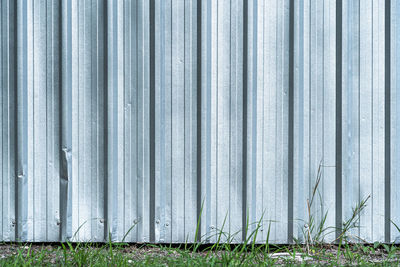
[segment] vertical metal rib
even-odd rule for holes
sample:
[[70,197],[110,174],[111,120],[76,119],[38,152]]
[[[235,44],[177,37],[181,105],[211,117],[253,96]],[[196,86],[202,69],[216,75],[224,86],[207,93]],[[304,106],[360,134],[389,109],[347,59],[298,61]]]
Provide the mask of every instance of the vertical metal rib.
[[[390,188],[391,186],[391,121],[391,108],[390,104],[391,87],[391,33],[391,0],[386,0],[385,3],[385,214],[384,212],[385,220],[385,242],[390,242],[391,212],[391,204],[390,206],[391,192]],[[400,114],[396,115],[400,116]]]
[[202,186],[201,182],[202,170],[202,142],[201,144],[202,136],[202,114],[201,110],[202,104],[202,0],[197,0],[197,36],[197,42],[196,46],[197,52],[197,71],[196,75],[197,81],[197,95],[196,93],[197,101],[197,108],[196,112],[197,120],[197,157],[196,155],[197,163],[196,170],[197,180],[196,178],[197,192],[196,200],[197,206],[197,236],[194,237],[199,243],[201,240],[201,224],[202,202]]
[[[12,95],[13,96],[9,98],[13,101],[14,108],[10,112],[14,115],[10,117],[12,121],[10,124],[11,128],[10,134],[13,142],[10,147],[13,151],[11,160],[13,161],[13,167],[10,173],[12,172],[14,181],[14,190],[12,191],[14,195],[14,205],[10,205],[11,208],[14,209],[14,221],[11,222],[15,229],[12,238],[10,235],[10,240],[16,240],[18,235],[18,163],[18,123],[18,111],[17,113],[18,103],[17,93],[18,87],[18,71],[14,71],[13,81],[13,85],[11,89]],[[10,1],[13,3],[12,8],[12,12],[14,19],[10,28],[12,32],[14,45],[12,47],[13,52],[11,58],[11,63],[12,69],[17,70],[19,69],[18,60],[18,51],[19,53],[18,44],[18,21],[19,17],[17,7],[17,1]]]
[[150,233],[150,242],[155,242],[155,166],[155,145],[156,147],[155,138],[155,75],[155,0],[150,0],[149,13],[150,11],[150,76],[150,127],[150,193],[150,219],[149,223]]
[[337,0],[336,5],[336,189],[335,187],[336,193],[336,234],[337,238],[340,234],[342,225],[342,158],[342,0]]
[[242,240],[246,240],[247,232],[247,203],[247,141],[248,134],[247,129],[247,109],[248,87],[248,31],[248,0],[244,0],[243,13],[243,81],[242,79],[243,85],[243,123],[242,144],[243,148],[242,153],[242,165],[243,163],[242,172]]
[[290,0],[289,21],[289,80],[289,117],[288,124],[289,122],[288,133],[288,243],[293,243],[293,185],[294,151],[294,26],[294,0]]
[[61,129],[60,168],[60,222],[61,226],[60,231],[60,240],[66,240],[72,237],[71,218],[71,194],[71,174],[72,168],[71,164],[72,136],[72,94],[71,85],[72,66],[71,59],[72,53],[71,34],[72,30],[71,25],[71,0],[64,0],[60,9],[62,21],[61,25],[62,29],[61,40],[61,61],[62,71],[60,72],[61,76],[61,94],[60,101],[62,109],[60,113]]
[[[108,110],[104,116],[104,124],[105,126],[103,130],[104,138],[104,153],[105,157],[104,164],[105,162],[104,171],[105,175],[104,186],[104,217],[105,221],[104,226],[104,240],[108,241],[111,227],[111,218],[110,216],[112,207],[109,204],[110,195],[109,192],[109,185],[110,180],[109,167],[110,161],[108,156],[109,150],[109,139],[108,127],[110,119],[111,114]],[[108,1],[104,1],[104,10],[103,14],[105,15],[104,22],[104,27],[103,31],[105,43],[104,41],[104,83],[106,87],[104,95],[104,103],[108,103],[109,97],[109,92],[108,59],[109,54],[108,51],[109,33],[108,35],[109,23],[109,17]]]
[[17,154],[16,122],[17,102],[16,95],[18,79],[17,72],[17,56],[18,52],[17,45],[17,16],[16,1],[6,0],[0,2],[0,98],[0,183],[2,187],[0,191],[0,238],[4,241],[15,241],[18,233],[18,209],[17,205],[18,201],[18,196],[17,192],[18,184],[16,164],[18,161]]
[[21,0],[17,3],[18,13],[18,45],[18,67],[17,71],[18,75],[17,100],[18,113],[17,130],[18,155],[17,168],[17,178],[18,182],[16,195],[17,197],[16,206],[17,204],[18,220],[17,222],[18,232],[15,240],[27,240],[27,205],[28,205],[26,196],[27,196],[27,122],[27,46],[27,13],[26,0]]

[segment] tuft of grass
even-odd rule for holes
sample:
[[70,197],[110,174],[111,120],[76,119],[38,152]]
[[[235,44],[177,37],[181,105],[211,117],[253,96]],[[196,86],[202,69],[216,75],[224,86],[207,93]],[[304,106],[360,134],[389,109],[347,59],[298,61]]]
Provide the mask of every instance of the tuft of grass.
[[[319,197],[320,203],[322,203],[322,197],[318,189],[322,179],[322,168],[328,166],[323,166],[321,159],[318,167],[316,179],[311,192],[311,198],[307,200],[307,210],[308,214],[307,219],[302,230],[304,241],[309,255],[311,252],[309,247],[315,244],[320,244],[324,243],[324,239],[326,235],[333,233],[335,231],[333,227],[325,227],[326,220],[328,215],[328,211],[326,211],[322,214],[322,218],[318,221],[315,215],[312,211],[314,210],[313,205],[314,207],[316,197]],[[301,243],[300,240],[295,240],[296,243]]]

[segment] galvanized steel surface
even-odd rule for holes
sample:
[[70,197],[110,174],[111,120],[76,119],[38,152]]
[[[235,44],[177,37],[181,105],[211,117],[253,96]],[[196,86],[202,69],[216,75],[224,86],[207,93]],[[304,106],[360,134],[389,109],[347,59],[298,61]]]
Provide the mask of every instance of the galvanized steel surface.
[[60,1],[0,0],[0,128],[1,200],[0,241],[106,241],[110,236],[112,241],[178,243],[195,241],[216,242],[219,229],[234,234],[233,242],[243,242],[248,222],[250,233],[262,221],[261,231],[257,236],[257,242],[265,242],[270,227],[270,243],[291,243],[294,238],[304,240],[303,232],[308,216],[307,203],[321,167],[321,179],[312,212],[319,222],[327,212],[325,227],[332,229],[324,241],[333,241],[339,232],[334,230],[352,215],[352,210],[363,198],[370,197],[351,234],[367,241],[399,241],[400,235],[393,223],[400,224],[400,138],[400,93],[397,87],[400,82],[400,2],[387,0],[350,1],[334,0],[135,0],[64,0]]

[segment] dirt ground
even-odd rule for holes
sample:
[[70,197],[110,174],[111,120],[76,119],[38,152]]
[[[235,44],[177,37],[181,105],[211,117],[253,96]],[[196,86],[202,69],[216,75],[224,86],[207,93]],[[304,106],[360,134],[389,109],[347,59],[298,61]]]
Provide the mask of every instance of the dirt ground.
[[[261,254],[254,263],[256,266],[257,262],[266,262],[266,255],[277,265],[284,265],[288,263],[317,265],[362,265],[362,263],[373,264],[371,265],[383,263],[387,265],[399,266],[400,257],[400,248],[393,249],[392,253],[387,251],[384,247],[374,248],[371,246],[355,246],[342,249],[339,257],[337,256],[338,252],[338,247],[333,245],[311,249],[310,254],[303,253],[297,248],[288,247],[280,249],[276,252],[267,254]],[[129,258],[128,262],[133,264],[142,261],[147,257],[155,257],[159,258],[168,257],[177,258],[182,257],[183,253],[188,257],[213,257],[220,258],[225,253],[229,253],[229,251],[221,250],[214,252],[192,252],[188,250],[182,250],[176,247],[157,246],[136,244],[119,247],[118,252]],[[2,259],[6,259],[21,254],[25,256],[35,254],[43,254],[47,256],[45,262],[51,265],[56,264],[61,262],[65,256],[63,247],[59,244],[0,244],[0,264]],[[97,245],[85,246],[79,245],[77,249],[90,250],[94,253],[108,253],[108,247],[104,245]],[[72,250],[66,245],[68,255]],[[301,249],[305,250],[307,248],[303,247]],[[75,244],[72,248],[76,248]]]

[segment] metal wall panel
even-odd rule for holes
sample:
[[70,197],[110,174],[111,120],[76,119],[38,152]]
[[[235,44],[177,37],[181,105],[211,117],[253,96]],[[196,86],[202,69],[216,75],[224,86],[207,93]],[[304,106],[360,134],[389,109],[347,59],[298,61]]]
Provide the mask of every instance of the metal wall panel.
[[14,1],[2,1],[0,4],[0,40],[1,44],[0,51],[0,84],[1,88],[0,99],[0,132],[1,146],[0,150],[1,164],[1,188],[0,192],[1,208],[1,217],[0,224],[1,234],[0,239],[6,241],[15,240],[17,224],[15,200],[16,192],[16,178],[15,173],[16,163],[15,159],[16,145],[16,110],[15,106],[16,96],[16,78],[15,71],[16,65],[15,48],[14,44],[16,36],[15,21],[13,18],[15,18],[16,12]]
[[125,241],[138,242],[146,242],[150,241],[149,216],[149,193],[150,189],[149,156],[149,109],[149,5],[148,1],[108,1],[108,93],[108,131],[108,198],[107,206],[110,207],[107,218],[109,229],[112,235],[112,240],[122,240],[128,231]]
[[66,74],[63,78],[66,83],[62,88],[66,97],[62,105],[67,105],[67,109],[62,118],[66,122],[62,130],[67,132],[65,143],[62,147],[67,167],[68,201],[67,206],[68,216],[64,219],[66,224],[66,238],[77,240],[101,241],[107,238],[107,229],[105,229],[105,212],[106,148],[105,129],[107,100],[106,67],[106,52],[105,17],[107,13],[104,1],[83,1],[69,0],[64,2],[63,14],[66,18],[63,29],[67,35],[64,40],[65,58],[63,62]]
[[361,236],[367,241],[384,241],[385,230],[383,226],[385,217],[385,88],[385,1],[372,1],[363,3],[346,3],[343,9],[343,52],[343,63],[346,68],[343,73],[343,88],[346,88],[343,95],[343,168],[342,176],[344,193],[343,198],[343,219],[347,219],[352,215],[352,208],[362,199],[371,196],[369,204],[359,218],[360,229],[352,231],[354,236]]
[[248,102],[247,106],[248,110],[247,123],[248,127],[247,146],[247,203],[249,222],[253,223],[248,231],[253,232],[256,226],[255,222],[262,220],[264,225],[260,230],[257,241],[262,242],[267,238],[269,224],[271,224],[269,236],[275,242],[286,243],[288,235],[288,160],[289,90],[288,86],[289,40],[289,1],[253,1],[249,7],[249,28],[251,32],[249,40],[249,50]]
[[[203,203],[201,232],[207,242],[214,242],[218,239],[217,232],[222,231],[231,233],[234,240],[240,240],[242,236],[240,232],[242,224],[242,140],[242,114],[243,104],[242,91],[243,83],[242,79],[243,55],[243,14],[242,10],[243,1],[232,0],[228,1],[202,1],[202,53],[204,57],[202,63],[202,93],[201,97],[202,123],[201,143],[202,151],[201,203]],[[226,240],[229,236],[222,236],[222,241]]]
[[197,154],[196,137],[196,87],[196,15],[197,3],[193,1],[172,0],[168,1],[160,0],[155,2],[155,71],[154,75],[155,83],[155,168],[155,211],[154,242],[182,242],[182,240],[194,240],[197,222],[196,209],[196,158]]
[[17,226],[18,231],[16,235],[16,239],[31,241],[54,240],[59,239],[59,218],[60,214],[59,207],[59,174],[60,152],[59,148],[60,124],[59,102],[60,98],[60,71],[59,48],[60,36],[58,14],[59,10],[59,3],[46,1],[18,1],[16,5],[18,9],[17,18],[24,18],[17,20],[16,30],[18,37],[17,42],[18,46],[17,93],[17,103],[18,111],[17,118],[18,148],[17,153],[18,165],[16,170],[18,179],[17,185],[18,189]]
[[[335,18],[336,8],[336,1],[297,1],[295,7],[295,20],[298,26],[295,30],[294,63],[296,69],[294,75],[294,114],[293,119],[294,129],[293,136],[294,140],[293,159],[294,170],[293,175],[294,190],[293,195],[294,204],[293,211],[294,237],[303,241],[304,224],[309,224],[310,212],[315,218],[318,225],[326,214],[325,228],[335,227],[335,191],[336,119],[335,107],[336,101],[336,84],[335,80],[336,66],[336,22]],[[318,180],[319,170],[321,175],[321,180],[309,213],[307,203],[308,198],[311,202],[313,189]],[[334,240],[334,231],[331,229],[326,232],[326,240]]]
[[[364,199],[369,198],[350,233],[352,240],[399,242],[400,234],[394,224],[400,225],[398,161],[400,157],[398,80],[400,39],[400,3],[388,0],[369,1],[316,0],[188,0],[62,0],[58,1],[40,0],[0,0],[0,130],[1,200],[0,241],[111,241],[174,243],[201,241],[206,243],[219,241],[218,232],[223,231],[220,241],[241,242],[260,226],[256,242],[290,243],[295,239],[303,242],[310,214],[327,229],[324,242],[334,241],[345,221],[351,218],[354,208]],[[312,207],[307,205],[320,178]]]

